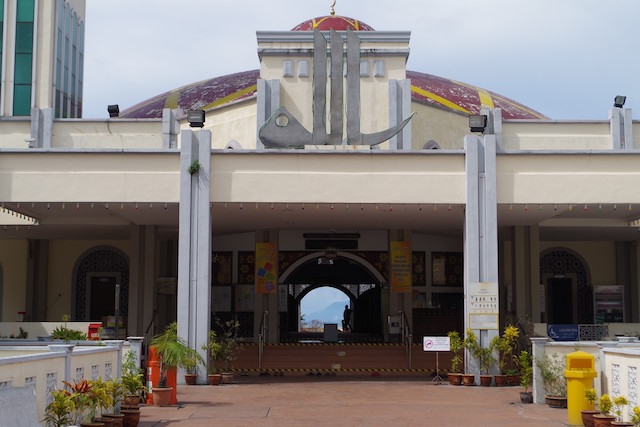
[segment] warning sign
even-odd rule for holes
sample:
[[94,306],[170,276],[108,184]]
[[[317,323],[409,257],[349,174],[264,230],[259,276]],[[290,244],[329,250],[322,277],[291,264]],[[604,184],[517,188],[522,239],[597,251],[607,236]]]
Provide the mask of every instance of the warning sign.
[[433,351],[437,352],[444,351],[450,351],[450,341],[449,337],[423,337],[423,351]]

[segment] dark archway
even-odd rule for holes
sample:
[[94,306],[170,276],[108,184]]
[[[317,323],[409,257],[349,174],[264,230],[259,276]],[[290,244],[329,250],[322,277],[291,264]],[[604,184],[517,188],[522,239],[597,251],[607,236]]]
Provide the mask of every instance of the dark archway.
[[[593,323],[593,294],[592,289],[588,282],[588,277],[589,273],[586,266],[586,262],[577,254],[567,249],[551,249],[543,253],[540,258],[540,274],[542,279],[548,278],[550,286],[561,286],[566,285],[566,281],[558,280],[570,275],[576,278],[576,290],[575,301],[571,301],[577,309],[577,322],[584,324]],[[559,305],[558,311],[562,311],[562,306]],[[548,301],[552,295],[548,295]]]
[[78,321],[95,320],[99,319],[89,319],[90,303],[90,286],[99,286],[104,278],[109,286],[117,281],[120,285],[120,314],[126,318],[128,311],[129,273],[129,258],[118,249],[110,248],[95,248],[89,251],[79,258],[74,270],[74,308],[73,319]]
[[286,315],[281,320],[281,341],[294,341],[300,338],[298,332],[298,322],[300,315],[300,301],[312,290],[328,286],[336,288],[343,292],[350,298],[354,311],[353,332],[350,336],[354,339],[382,339],[381,298],[381,285],[373,273],[363,264],[354,259],[337,255],[331,258],[321,256],[309,259],[299,265],[288,276],[285,283],[288,287],[288,309]]

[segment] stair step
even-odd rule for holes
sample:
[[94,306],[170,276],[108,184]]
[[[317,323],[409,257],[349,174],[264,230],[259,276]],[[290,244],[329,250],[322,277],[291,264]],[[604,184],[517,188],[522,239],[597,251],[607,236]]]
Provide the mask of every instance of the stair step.
[[234,365],[235,371],[256,372],[278,372],[313,373],[318,372],[331,374],[336,372],[363,373],[383,372],[392,373],[435,373],[437,364],[441,374],[447,370],[450,365],[450,353],[437,354],[433,352],[424,352],[421,346],[415,345],[411,346],[411,369],[409,369],[409,359],[404,346],[400,344],[363,344],[333,343],[291,344],[266,344],[264,347],[261,367],[258,362],[258,354],[259,348],[257,344],[245,344],[242,351],[238,352]]

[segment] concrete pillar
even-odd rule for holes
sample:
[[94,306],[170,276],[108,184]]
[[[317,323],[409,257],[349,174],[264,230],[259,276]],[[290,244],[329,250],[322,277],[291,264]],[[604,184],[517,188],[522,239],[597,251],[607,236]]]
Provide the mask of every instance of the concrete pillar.
[[52,108],[31,108],[31,132],[29,141],[29,148],[52,148],[53,126],[53,117],[54,113]]
[[533,395],[534,403],[545,403],[545,393],[544,384],[540,370],[535,362],[539,358],[543,357],[545,353],[545,346],[549,339],[545,337],[531,337],[530,339],[532,346],[533,372]]
[[[496,154],[496,139],[494,135],[485,135],[481,137],[469,134],[465,139],[466,159],[465,157],[467,188],[464,235],[464,257],[465,329],[472,329],[478,337],[482,346],[487,347],[492,339],[499,334],[498,250],[497,229]],[[471,372],[479,374],[479,367],[468,364],[474,359],[466,356],[467,369]]]
[[178,147],[178,135],[180,128],[179,122],[176,117],[176,110],[164,108],[162,112],[162,149],[174,149]]
[[256,139],[256,149],[260,150],[264,149],[264,145],[261,141],[258,135],[259,131],[262,126],[281,105],[280,98],[280,80],[271,80],[257,79],[257,116]]
[[[206,359],[206,352],[201,348],[207,343],[211,320],[211,221],[210,206],[211,132],[207,130],[198,131],[184,130],[181,134],[180,191],[178,279],[178,335],[187,342],[190,347],[196,350]],[[207,371],[201,367],[198,372],[198,383],[205,383]],[[183,375],[178,375],[179,381],[184,381]]]
[[[129,351],[134,352],[136,361],[136,366],[141,368],[142,349],[142,345],[145,337],[139,336],[135,336],[137,337],[131,336],[133,337],[126,337],[129,342]],[[121,372],[118,373],[121,375]],[[121,363],[120,368],[121,370]]]
[[[393,127],[401,122],[412,114],[411,109],[411,83],[409,79],[403,80],[389,80],[389,127]],[[389,146],[390,150],[403,150],[407,151],[412,149],[411,120],[401,131],[389,140]]]
[[71,382],[72,378],[72,374],[71,365],[72,359],[71,354],[75,345],[67,344],[56,344],[54,345],[47,345],[51,352],[60,352],[65,353],[65,366],[64,381]]
[[614,108],[609,112],[610,129],[610,133],[612,144],[612,150],[624,150],[633,149],[632,113],[632,109]]

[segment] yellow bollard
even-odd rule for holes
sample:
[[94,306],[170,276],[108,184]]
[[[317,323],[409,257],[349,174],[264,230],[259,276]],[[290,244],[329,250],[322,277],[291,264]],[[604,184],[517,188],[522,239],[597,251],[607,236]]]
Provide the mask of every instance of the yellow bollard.
[[593,388],[593,380],[597,375],[594,366],[594,356],[584,351],[578,351],[567,354],[566,359],[566,364],[565,377],[567,380],[567,399],[568,425],[583,425],[581,411],[593,409],[585,398],[585,390]]

